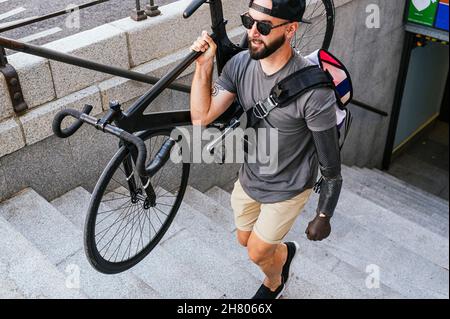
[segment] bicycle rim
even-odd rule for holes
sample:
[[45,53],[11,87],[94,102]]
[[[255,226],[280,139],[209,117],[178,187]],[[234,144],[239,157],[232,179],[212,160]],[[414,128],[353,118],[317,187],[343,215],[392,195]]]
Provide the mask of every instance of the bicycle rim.
[[335,14],[333,0],[306,0],[307,7],[303,18],[312,22],[312,24],[301,23],[295,37],[292,40],[292,46],[303,55],[307,55],[318,49],[328,49],[330,45],[334,30]]
[[[134,173],[134,163],[126,160],[133,158],[127,147],[121,147],[108,164],[101,176],[93,192],[85,227],[85,251],[92,266],[100,272],[110,274],[122,272],[132,267],[142,260],[161,240],[171,224],[180,206],[187,184],[190,165],[182,163],[173,163],[170,159],[151,180],[156,197],[150,205],[143,185],[144,181]],[[165,131],[149,132],[142,133],[141,137],[145,142],[149,154],[147,162],[155,155],[159,148],[170,135],[170,129]],[[125,162],[131,163],[132,167],[131,175],[125,173]],[[136,192],[130,192],[130,188],[136,188]],[[136,186],[129,187],[133,180]]]

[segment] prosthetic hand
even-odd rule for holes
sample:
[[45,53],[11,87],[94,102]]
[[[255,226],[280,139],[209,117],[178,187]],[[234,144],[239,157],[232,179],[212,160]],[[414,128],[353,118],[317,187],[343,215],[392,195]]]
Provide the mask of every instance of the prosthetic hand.
[[334,127],[328,130],[317,132],[312,132],[313,138],[317,152],[321,171],[323,178],[317,211],[317,216],[309,223],[305,232],[309,240],[319,241],[328,237],[331,232],[331,227],[330,220],[333,215],[335,209],[338,201],[342,185],[341,169],[340,152],[337,128]]
[[322,240],[326,238],[330,235],[331,231],[330,217],[327,216],[322,214],[318,214],[308,225],[308,226],[305,232],[307,234],[307,238],[310,240],[314,241],[318,241]]

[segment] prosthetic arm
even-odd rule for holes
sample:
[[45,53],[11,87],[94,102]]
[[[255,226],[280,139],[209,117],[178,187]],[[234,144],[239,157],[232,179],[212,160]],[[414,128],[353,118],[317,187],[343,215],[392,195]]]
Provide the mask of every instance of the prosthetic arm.
[[342,185],[340,152],[337,127],[334,127],[328,130],[317,132],[312,132],[312,134],[318,157],[321,172],[323,177],[317,211],[317,214],[323,214],[328,217],[332,217],[338,201]]
[[342,184],[340,155],[338,132],[336,126],[328,130],[319,132],[312,132],[314,142],[317,152],[323,179],[320,188],[320,194],[316,217],[309,223],[306,232],[308,239],[315,241],[327,238],[331,232],[330,220],[336,207],[340,193]]

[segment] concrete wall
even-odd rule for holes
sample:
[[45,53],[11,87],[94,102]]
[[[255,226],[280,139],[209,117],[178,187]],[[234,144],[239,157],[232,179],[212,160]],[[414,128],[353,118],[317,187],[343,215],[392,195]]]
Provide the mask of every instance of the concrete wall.
[[[331,50],[346,63],[352,76],[356,99],[386,112],[390,115],[392,107],[404,40],[403,14],[405,6],[405,0],[386,1],[382,0],[359,0],[350,2],[336,10],[336,25],[335,32],[331,46]],[[384,149],[386,142],[390,117],[384,117],[359,108],[351,104],[350,109],[354,117],[353,125],[343,150],[342,157],[344,163],[348,165],[356,165],[362,167],[381,167]],[[370,5],[377,5],[380,9],[380,28],[374,28],[370,29],[366,27],[366,20],[369,15],[365,9]]]
[[[15,54],[8,59],[18,70],[23,87],[25,98],[31,108],[25,115],[18,117],[13,114],[3,80],[0,76],[0,201],[29,185],[49,200],[79,185],[91,190],[102,170],[117,148],[117,140],[97,132],[93,128],[83,127],[74,137],[64,140],[53,137],[50,127],[54,114],[64,108],[81,108],[86,102],[94,105],[94,114],[100,116],[107,108],[110,100],[115,99],[127,106],[151,87],[148,85],[106,75],[23,54]],[[190,20],[180,19],[182,11],[190,1],[184,0],[162,7],[162,16],[139,22],[125,19],[56,41],[45,46],[79,56],[160,77],[185,56],[191,43],[203,29],[209,29],[208,7],[203,8]],[[404,1],[337,0],[336,5],[336,30],[331,49],[347,63],[354,79],[356,98],[389,112],[391,107],[401,50],[403,31],[401,19]],[[355,120],[344,151],[344,163],[371,166],[380,165],[387,131],[388,119],[351,106]],[[190,183],[201,190],[205,190],[214,185],[223,185],[235,178],[239,165],[192,165]],[[239,25],[238,15],[245,10],[248,1],[224,1],[224,17],[231,17],[227,28],[236,43],[244,31]],[[168,90],[150,107],[149,111],[180,109],[186,109],[189,105],[189,95]],[[381,9],[381,29],[367,29],[365,25],[367,4],[378,3]],[[189,84],[192,77],[192,66],[181,75],[180,82]]]

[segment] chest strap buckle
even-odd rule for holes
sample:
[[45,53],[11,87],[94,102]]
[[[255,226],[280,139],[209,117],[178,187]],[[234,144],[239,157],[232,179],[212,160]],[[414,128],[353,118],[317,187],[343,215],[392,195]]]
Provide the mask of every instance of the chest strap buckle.
[[253,113],[257,118],[262,119],[268,116],[268,115],[272,110],[278,106],[278,103],[275,102],[272,95],[270,95],[266,100],[260,101],[253,107]]

